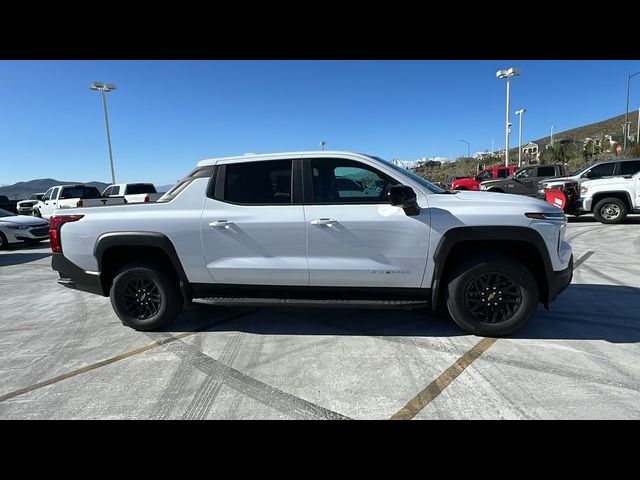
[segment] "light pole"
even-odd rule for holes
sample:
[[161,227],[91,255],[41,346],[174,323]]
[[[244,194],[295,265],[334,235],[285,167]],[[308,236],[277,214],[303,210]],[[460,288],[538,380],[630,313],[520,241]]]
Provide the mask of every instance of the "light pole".
[[470,142],[469,142],[465,140],[459,140],[462,142],[466,144],[467,144],[467,151],[468,153],[467,158],[470,158]]
[[507,83],[506,115],[505,136],[505,142],[506,146],[505,151],[505,166],[508,166],[509,162],[509,146],[510,124],[509,117],[510,119],[510,83],[511,77],[520,75],[519,69],[515,68],[510,68],[506,70],[500,70],[496,72],[496,76],[501,79],[506,79]]
[[89,87],[92,90],[97,90],[101,92],[102,98],[106,129],[109,153],[112,178],[112,183],[115,184],[115,177],[113,161],[112,150],[110,135],[107,106],[106,99],[106,93],[110,92],[116,89],[116,85],[111,83],[106,84],[101,82],[92,82]]
[[553,135],[554,127],[555,126],[551,125],[550,143],[550,144],[553,149],[554,143]]
[[519,116],[519,146],[518,163],[518,167],[521,167],[522,147],[522,124],[523,114],[527,112],[527,110],[525,109],[521,109],[515,112],[515,114]]
[[326,142],[325,141],[321,141],[319,145],[322,152],[323,150],[324,152],[324,148],[326,144]]
[[623,151],[626,152],[628,132],[628,119],[629,107],[630,85],[630,79],[636,75],[640,74],[640,72],[637,72],[633,74],[628,74],[627,81],[626,109],[625,116],[624,134],[623,147]]

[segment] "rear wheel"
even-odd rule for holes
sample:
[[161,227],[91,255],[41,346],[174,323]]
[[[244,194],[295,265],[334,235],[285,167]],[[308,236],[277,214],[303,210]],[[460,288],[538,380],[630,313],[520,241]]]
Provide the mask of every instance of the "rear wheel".
[[486,254],[472,257],[456,265],[449,276],[447,303],[448,310],[455,322],[468,333],[484,336],[501,336],[510,334],[522,328],[534,316],[539,299],[539,293],[537,283],[531,271],[517,258],[495,254]]
[[174,320],[179,314],[183,305],[177,282],[170,273],[160,266],[152,265],[130,264],[123,267],[114,278],[110,291],[110,296],[112,307],[123,324],[140,331],[154,331],[162,328]]
[[595,219],[600,222],[606,224],[615,224],[620,223],[627,217],[627,207],[624,201],[618,198],[612,197],[600,200],[595,206],[593,211]]
[[489,192],[498,193],[505,193],[504,190],[497,188],[493,188],[488,190]]

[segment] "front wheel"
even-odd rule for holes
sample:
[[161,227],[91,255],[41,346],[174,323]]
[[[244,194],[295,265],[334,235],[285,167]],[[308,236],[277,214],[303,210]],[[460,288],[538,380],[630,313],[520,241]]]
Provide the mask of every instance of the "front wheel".
[[447,305],[449,312],[456,323],[467,332],[475,335],[496,337],[510,334],[522,328],[534,316],[539,299],[539,293],[537,283],[531,271],[517,258],[495,254],[477,255],[458,264],[450,274],[447,292]]
[[0,234],[0,250],[2,250],[8,247],[8,242],[6,237],[1,231]]
[[37,209],[33,209],[31,213],[31,215],[38,218],[42,218],[40,211]]
[[154,331],[162,328],[174,320],[179,314],[182,308],[182,302],[177,281],[166,271],[158,266],[137,264],[129,264],[122,268],[114,278],[110,291],[110,298],[113,309],[124,325],[140,331]]
[[593,212],[596,220],[604,224],[617,224],[622,222],[625,218],[627,214],[627,208],[625,202],[618,198],[612,197],[600,200],[595,206]]

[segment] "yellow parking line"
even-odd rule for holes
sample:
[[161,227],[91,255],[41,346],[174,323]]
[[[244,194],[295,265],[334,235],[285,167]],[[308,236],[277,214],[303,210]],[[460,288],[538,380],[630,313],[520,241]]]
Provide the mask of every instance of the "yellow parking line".
[[456,379],[467,367],[496,342],[497,338],[483,338],[452,365],[420,392],[403,407],[390,418],[394,420],[408,420],[413,418],[422,410]]
[[0,402],[7,400],[32,391],[54,384],[58,382],[87,372],[116,362],[118,361],[169,343],[194,334],[199,332],[187,332],[177,335],[159,340],[153,342],[133,350],[109,358],[80,368],[37,383],[5,394],[0,395]]

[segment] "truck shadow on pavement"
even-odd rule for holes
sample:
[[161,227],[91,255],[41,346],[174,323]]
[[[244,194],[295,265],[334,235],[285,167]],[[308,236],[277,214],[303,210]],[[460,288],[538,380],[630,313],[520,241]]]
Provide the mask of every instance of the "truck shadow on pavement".
[[[194,304],[184,310],[179,319],[167,329],[173,332],[186,332],[200,330],[207,332],[237,331],[261,335],[317,335],[407,337],[425,338],[454,337],[467,335],[451,320],[437,316],[426,310],[365,309],[282,307],[260,307],[256,308],[212,306]],[[628,286],[572,284],[551,306],[548,312],[541,305],[537,313],[527,326],[515,334],[508,337],[513,339],[602,340],[614,343],[640,343],[640,289]]]
[[[575,217],[571,216],[567,216],[568,223],[599,223],[593,215],[584,215],[586,216]],[[630,224],[640,224],[640,215],[631,215],[624,219],[621,225]]]
[[19,251],[15,251],[15,249],[11,249],[13,250],[5,251],[0,257],[0,267],[16,265],[32,262],[44,258],[51,256],[51,252],[39,252]]

